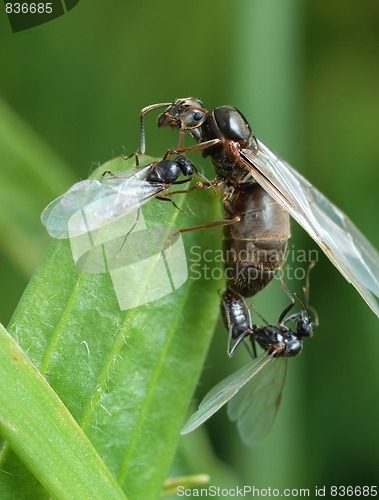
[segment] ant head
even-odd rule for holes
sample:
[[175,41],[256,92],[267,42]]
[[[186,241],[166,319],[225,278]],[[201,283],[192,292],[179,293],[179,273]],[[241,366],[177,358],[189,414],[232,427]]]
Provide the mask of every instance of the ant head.
[[201,126],[205,121],[208,115],[207,111],[203,106],[202,102],[195,98],[190,97],[188,98],[184,98],[178,99],[171,105],[158,117],[157,121],[158,127],[169,125],[173,127],[178,128],[181,130],[192,130]]
[[309,315],[306,312],[297,322],[297,334],[302,337],[309,337],[313,335],[313,324]]
[[185,156],[179,153],[175,160],[176,163],[178,164],[184,175],[188,177],[192,175],[196,169],[190,160]]

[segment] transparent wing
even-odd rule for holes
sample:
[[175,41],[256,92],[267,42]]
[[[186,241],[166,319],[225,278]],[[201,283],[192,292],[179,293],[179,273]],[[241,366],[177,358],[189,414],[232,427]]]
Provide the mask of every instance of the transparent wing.
[[236,421],[238,431],[242,441],[249,446],[253,446],[263,439],[269,432],[273,423],[279,406],[286,373],[287,362],[287,358],[281,357],[274,359],[268,368],[262,371],[232,399],[228,402],[227,412],[229,417],[232,421]]
[[280,203],[311,236],[348,281],[352,283],[373,311],[379,316],[379,255],[376,250],[345,214],[286,162],[281,159],[266,146],[258,140],[258,153],[245,149],[240,151],[241,158],[251,172],[254,178],[274,199]]
[[80,181],[74,185],[65,193],[52,202],[46,207],[41,216],[42,223],[46,226],[48,233],[55,238],[67,238],[80,235],[103,226],[136,209],[164,190],[166,186],[160,183],[151,183],[146,180],[151,164],[144,167],[139,167],[120,172],[113,176],[108,174],[99,179],[92,179]]
[[200,404],[198,409],[190,418],[182,430],[180,434],[187,434],[195,429],[208,419],[233,397],[252,379],[272,360],[274,354],[268,354],[266,353],[253,361],[222,381],[209,391]]

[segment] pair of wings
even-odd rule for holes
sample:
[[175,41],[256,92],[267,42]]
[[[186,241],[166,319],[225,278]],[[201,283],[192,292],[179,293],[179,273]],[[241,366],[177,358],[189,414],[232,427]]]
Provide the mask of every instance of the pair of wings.
[[102,227],[135,210],[171,186],[161,183],[148,181],[147,177],[156,162],[145,166],[133,168],[119,172],[115,175],[108,173],[98,179],[90,179],[81,181],[72,186],[68,191],[50,203],[44,210],[41,216],[42,222],[51,236],[60,239],[78,236]]
[[265,353],[213,387],[201,402],[198,409],[190,418],[182,430],[181,434],[187,434],[195,429],[208,419],[223,406],[228,403],[227,412],[230,419],[236,422],[238,431],[243,442],[250,446],[255,445],[266,436],[272,426],[279,406],[286,373],[287,359],[283,357],[273,358],[274,354]]
[[258,139],[258,151],[254,152],[247,149],[241,149],[239,153],[241,160],[247,167],[256,181],[278,202],[282,205],[316,242],[341,273],[358,291],[373,311],[379,317],[379,255],[377,251],[346,215],[285,161],[281,159]]

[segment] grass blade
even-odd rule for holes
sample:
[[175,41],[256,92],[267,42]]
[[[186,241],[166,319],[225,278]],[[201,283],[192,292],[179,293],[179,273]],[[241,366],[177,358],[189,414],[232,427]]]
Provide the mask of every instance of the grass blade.
[[74,498],[78,499],[93,498],[106,498],[121,499],[126,498],[115,480],[77,424],[53,391],[4,328],[0,324],[0,379],[4,381],[0,393],[0,432],[8,441],[18,455],[28,466],[54,498]]

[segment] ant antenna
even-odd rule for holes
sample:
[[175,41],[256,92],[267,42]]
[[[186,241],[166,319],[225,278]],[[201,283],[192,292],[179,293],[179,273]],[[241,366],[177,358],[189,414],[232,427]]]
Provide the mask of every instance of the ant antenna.
[[307,296],[305,301],[296,293],[293,294],[296,296],[296,297],[301,303],[305,311],[308,318],[310,319],[310,316],[307,304],[308,300],[307,301],[308,297]]
[[[312,260],[306,272],[306,283],[304,288],[303,286],[304,298],[303,300],[297,293],[294,293],[295,297],[299,300],[302,305],[305,312],[309,320],[311,320],[309,310],[311,310],[315,319],[313,322],[313,326],[318,326],[318,316],[313,307],[309,308],[309,301],[310,277],[309,279],[311,269],[315,266],[316,262]],[[285,316],[294,305],[295,301],[292,295],[289,291],[287,287],[281,279],[283,288],[284,288],[291,299],[291,304],[284,310],[279,319],[279,325],[282,320],[284,325],[286,323],[289,321],[295,321],[299,318],[302,313],[297,313],[293,314],[287,318],[283,321]]]
[[144,115],[149,112],[157,108],[170,106],[173,103],[160,103],[156,104],[150,105],[141,110],[140,119],[140,153],[144,155],[146,148],[145,136],[144,125]]
[[306,275],[306,283],[304,288],[303,286],[303,289],[305,300],[306,305],[309,306],[309,292],[310,272],[316,264],[316,261],[312,260],[307,270]]
[[314,326],[318,326],[319,324],[319,320],[318,315],[316,311],[313,307],[309,307],[309,293],[310,285],[309,287],[310,279],[310,271],[314,268],[316,264],[316,260],[312,260],[307,270],[306,277],[306,284],[303,288],[304,295],[305,299],[305,303],[295,294],[299,300],[303,303],[305,309],[309,319],[310,318],[309,309],[312,311],[314,317],[314,321],[313,322]]
[[183,130],[179,130],[178,137],[177,145],[177,149],[183,149],[184,147],[185,131]]

